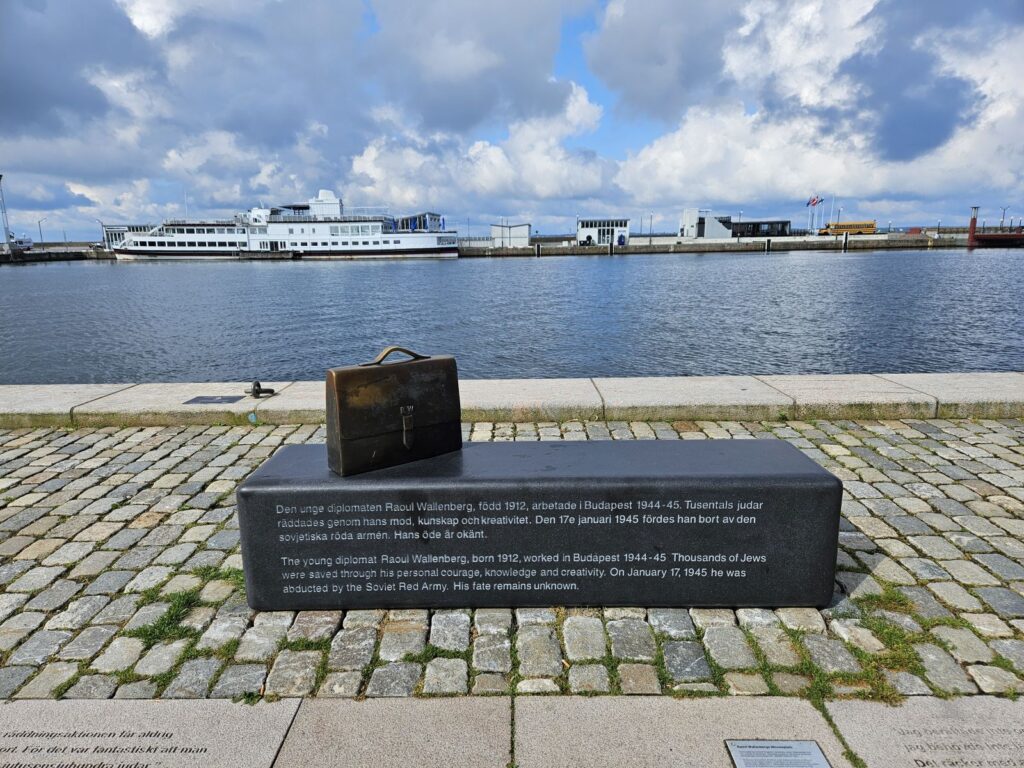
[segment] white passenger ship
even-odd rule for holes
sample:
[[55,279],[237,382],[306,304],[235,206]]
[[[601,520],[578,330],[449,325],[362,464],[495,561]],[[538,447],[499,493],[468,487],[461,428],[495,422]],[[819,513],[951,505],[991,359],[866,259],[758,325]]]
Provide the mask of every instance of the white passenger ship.
[[363,212],[346,214],[342,200],[329,190],[320,190],[317,197],[306,202],[270,208],[253,208],[228,220],[168,220],[159,225],[104,225],[105,244],[118,259],[141,260],[250,259],[350,259],[428,257],[454,258],[458,256],[456,232],[445,232],[443,218],[434,212],[396,218],[384,213]]

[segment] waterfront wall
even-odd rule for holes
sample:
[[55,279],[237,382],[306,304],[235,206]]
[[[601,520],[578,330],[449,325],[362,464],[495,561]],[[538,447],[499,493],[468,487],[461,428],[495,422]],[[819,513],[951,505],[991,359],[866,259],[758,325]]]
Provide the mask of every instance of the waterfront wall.
[[[534,422],[578,420],[621,421],[735,420],[740,421],[774,421],[819,419],[1024,418],[1024,372],[989,373],[801,375],[487,380],[459,381],[464,421]],[[325,390],[323,381],[263,382],[278,394],[257,400],[244,395],[247,383],[199,383],[0,385],[0,428],[264,423],[274,424],[321,423],[325,420]]]
[[85,248],[62,247],[46,249],[34,249],[13,254],[5,252],[0,252],[0,264],[23,264],[70,261],[95,260],[105,260],[114,259],[113,254],[99,249]]
[[[524,248],[494,248],[460,247],[459,254],[463,258],[486,257],[520,257],[586,255],[615,255],[665,253],[722,253],[812,251],[844,251],[843,238],[746,238],[731,240],[694,240],[677,243],[657,243],[647,244],[642,236],[636,236],[627,246],[580,246],[576,245],[562,246],[542,244]],[[886,237],[850,238],[846,250],[853,251],[900,250],[923,250],[931,248],[953,249],[966,247],[966,236],[957,236],[937,238],[924,236]]]
[[[657,243],[647,244],[642,236],[636,236],[631,244],[624,246],[592,246],[537,244],[521,248],[492,248],[459,246],[459,256],[465,258],[560,256],[575,255],[608,255],[688,253],[722,253],[812,251],[843,251],[844,245],[842,237],[824,238],[746,238],[730,240],[695,240],[676,243]],[[966,247],[966,234],[937,238],[926,236],[875,236],[851,237],[847,245],[849,251],[884,250],[920,250],[932,248],[953,249]],[[107,251],[89,248],[51,248],[33,250],[18,254],[13,260],[9,254],[0,253],[0,264],[101,259],[114,259],[113,254]],[[331,258],[311,254],[304,257],[290,252],[265,252],[243,251],[233,256],[225,256],[223,260],[288,261],[305,258],[309,260],[322,260]],[[345,257],[338,257],[333,260],[351,260]]]

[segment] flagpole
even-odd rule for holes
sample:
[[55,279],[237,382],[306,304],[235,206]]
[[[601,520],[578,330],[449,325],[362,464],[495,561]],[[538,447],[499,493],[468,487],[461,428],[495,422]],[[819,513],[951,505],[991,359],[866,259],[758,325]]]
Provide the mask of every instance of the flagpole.
[[835,208],[835,202],[836,196],[834,192],[833,194],[832,203],[831,203],[829,220],[829,224],[831,224],[833,219],[833,215]]

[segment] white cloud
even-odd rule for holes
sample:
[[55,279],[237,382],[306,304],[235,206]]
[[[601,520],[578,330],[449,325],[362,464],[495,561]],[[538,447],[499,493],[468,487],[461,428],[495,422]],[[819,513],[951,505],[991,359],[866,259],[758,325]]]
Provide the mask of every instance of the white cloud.
[[922,198],[959,195],[984,190],[1019,196],[1024,190],[1024,96],[1017,86],[1016,76],[1024,70],[1024,29],[1014,29],[986,42],[984,50],[972,49],[963,34],[931,35],[920,42],[935,48],[946,71],[971,81],[983,99],[975,120],[957,128],[947,142],[911,161],[885,161],[873,147],[868,125],[853,116],[838,126],[810,113],[779,115],[762,111],[749,115],[740,104],[720,109],[692,108],[676,128],[628,157],[621,165],[616,181],[638,202],[674,201],[684,203],[763,201],[806,198],[810,194],[835,191],[844,197],[881,197],[900,194]]
[[432,36],[414,47],[414,55],[421,67],[421,71],[426,78],[435,82],[454,83],[478,77],[500,65],[501,58],[491,50],[484,48],[478,41],[471,39],[454,40],[443,32]]
[[200,0],[116,0],[120,5],[135,27],[144,34],[152,38],[164,35],[173,29],[178,18],[190,10],[201,5]]
[[640,203],[673,202],[695,204],[709,201],[738,202],[770,199],[776,197],[804,198],[813,193],[868,182],[875,174],[863,149],[867,139],[854,131],[826,131],[819,120],[805,116],[775,119],[764,113],[748,114],[740,103],[714,110],[694,108],[688,111],[678,128],[662,136],[622,163],[615,181]]
[[784,98],[793,100],[803,107],[830,107],[850,104],[861,86],[851,77],[838,75],[839,67],[851,57],[868,51],[880,28],[880,21],[867,18],[880,0],[846,0],[837,4],[823,0],[752,0],[743,9],[744,24],[728,39],[723,49],[724,71],[741,85],[762,87],[770,85]]
[[[605,161],[566,149],[565,140],[594,131],[601,120],[602,108],[590,100],[585,89],[572,82],[566,102],[557,114],[512,122],[505,141],[495,143],[481,140],[467,144],[454,134],[436,133],[421,136],[407,127],[376,137],[353,160],[347,195],[368,203],[387,204],[402,208],[440,207],[440,202],[454,202],[461,192],[480,198],[541,199],[572,198],[596,194],[601,190]],[[379,111],[382,128],[389,129],[401,122],[393,109]]]
[[195,13],[206,16],[229,17],[233,15],[252,12],[254,0],[216,0],[212,3],[207,0],[115,0],[136,28],[149,38],[162,37],[173,31],[181,17]]
[[645,0],[613,0],[604,9],[598,29],[584,38],[583,43],[589,67],[621,100],[624,110],[634,111],[674,122],[689,104],[717,101],[722,95],[722,47],[726,39],[742,21],[740,14],[741,0]]

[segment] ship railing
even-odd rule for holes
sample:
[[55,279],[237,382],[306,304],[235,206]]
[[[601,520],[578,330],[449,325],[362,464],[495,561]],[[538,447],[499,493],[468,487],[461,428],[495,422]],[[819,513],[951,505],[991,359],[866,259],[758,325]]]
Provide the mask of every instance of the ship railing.
[[205,219],[201,220],[191,219],[169,219],[164,221],[163,226],[186,226],[190,227],[197,226],[240,226],[243,222],[238,219]]
[[389,221],[391,217],[384,215],[356,215],[347,213],[341,216],[306,216],[272,215],[268,217],[269,222],[276,223],[323,223],[372,222]]
[[389,209],[387,207],[373,206],[347,206],[343,212],[343,215],[370,216],[381,216],[390,217]]

